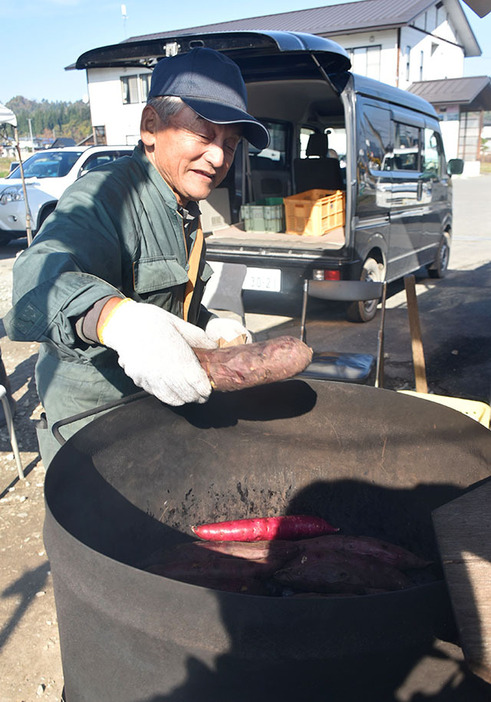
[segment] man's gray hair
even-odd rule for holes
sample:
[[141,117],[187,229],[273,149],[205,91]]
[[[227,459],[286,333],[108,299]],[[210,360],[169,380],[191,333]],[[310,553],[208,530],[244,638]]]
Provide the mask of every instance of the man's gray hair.
[[178,113],[185,105],[181,98],[176,96],[157,96],[148,99],[147,104],[153,108],[157,113],[164,125],[166,125],[172,116]]

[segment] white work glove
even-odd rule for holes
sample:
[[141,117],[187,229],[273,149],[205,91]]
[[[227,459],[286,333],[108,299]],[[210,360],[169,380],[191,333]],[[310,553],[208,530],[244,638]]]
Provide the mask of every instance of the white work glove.
[[252,334],[237,320],[232,318],[216,317],[212,317],[206,325],[205,330],[208,337],[212,340],[218,343],[221,338],[226,342],[230,342],[243,335],[246,339],[245,343],[252,343]]
[[212,389],[208,378],[191,347],[216,348],[216,343],[209,338],[203,330],[154,305],[126,300],[111,312],[99,335],[103,344],[115,350],[119,357],[119,363],[135,384],[155,396],[163,402],[175,406],[193,402],[202,403],[206,402]]

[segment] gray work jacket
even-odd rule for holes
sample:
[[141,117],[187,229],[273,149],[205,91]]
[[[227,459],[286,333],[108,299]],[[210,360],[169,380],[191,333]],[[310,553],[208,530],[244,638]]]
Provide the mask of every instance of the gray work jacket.
[[[95,302],[109,295],[124,295],[137,301],[153,303],[181,317],[184,291],[188,278],[188,246],[185,241],[183,221],[174,194],[138,146],[130,157],[124,157],[111,164],[88,173],[75,182],[62,196],[54,213],[47,221],[31,246],[20,255],[13,268],[13,307],[4,321],[11,340],[26,341],[33,340],[47,344],[50,352],[65,360],[99,363],[108,363],[115,353],[101,346],[85,344],[76,333],[75,323]],[[187,320],[195,324],[206,323],[206,312],[200,305],[205,283],[211,274],[211,268],[205,261],[203,250],[195,293]],[[190,237],[192,247],[196,232],[192,231]]]
[[[126,296],[136,301],[152,303],[182,317],[184,291],[188,278],[188,255],[195,240],[197,221],[191,226],[186,243],[183,220],[174,194],[138,145],[132,155],[87,173],[75,182],[62,196],[53,215],[48,219],[30,247],[19,256],[13,268],[13,306],[4,321],[11,340],[42,342],[36,369],[37,390],[47,415],[49,428],[57,421],[129,395],[139,390],[119,366],[116,352],[101,345],[88,343],[77,332],[77,323],[96,302],[109,295]],[[203,250],[194,294],[187,320],[204,328],[210,314],[200,305],[204,286],[211,273]],[[56,448],[50,438],[51,446],[45,450],[43,459],[46,464]],[[68,436],[81,426],[80,422],[67,431]]]

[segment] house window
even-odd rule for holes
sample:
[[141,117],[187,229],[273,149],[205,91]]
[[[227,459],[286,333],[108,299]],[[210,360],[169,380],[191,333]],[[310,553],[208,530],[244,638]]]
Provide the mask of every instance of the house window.
[[140,92],[141,102],[146,102],[148,97],[149,89],[150,91],[151,74],[142,74],[138,77],[140,77]]
[[106,136],[106,130],[105,126],[101,125],[102,126],[94,126],[93,129],[94,141],[94,145],[107,145]]
[[121,77],[122,100],[123,104],[135,104],[143,102],[146,102],[149,90],[151,74],[136,74],[134,75]]
[[410,58],[411,46],[407,44],[405,52],[406,66],[406,81],[410,82]]
[[137,74],[132,76],[126,76],[121,78],[122,98],[123,104],[133,104],[139,102],[138,89],[138,78]]
[[420,59],[419,76],[419,80],[422,81],[423,79],[423,75],[424,57],[424,53],[422,50],[420,53]]
[[379,80],[380,76],[381,50],[381,45],[374,45],[376,46],[356,47],[358,48],[347,49],[353,68],[353,72],[372,78]]
[[480,111],[469,111],[467,112],[461,112],[459,128],[459,133],[458,156],[466,160],[476,160],[480,154],[481,120],[482,117]]

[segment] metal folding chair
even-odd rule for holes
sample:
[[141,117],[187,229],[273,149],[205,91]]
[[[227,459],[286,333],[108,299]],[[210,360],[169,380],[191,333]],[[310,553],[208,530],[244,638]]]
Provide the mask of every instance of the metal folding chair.
[[15,431],[13,423],[13,418],[9,400],[6,388],[2,385],[0,385],[0,398],[3,408],[12,448],[17,466],[18,473],[20,480],[25,478],[19,452]]
[[375,376],[374,383],[375,387],[383,387],[383,370],[384,336],[386,296],[386,282],[368,281],[316,281],[304,279],[300,335],[301,341],[306,341],[306,325],[308,301],[309,297],[333,301],[365,301],[377,299],[381,299],[381,309],[377,349],[376,355],[365,353],[314,352],[313,359],[310,365],[300,375],[304,377],[316,379],[335,380],[358,383],[364,383],[368,381],[375,366]]

